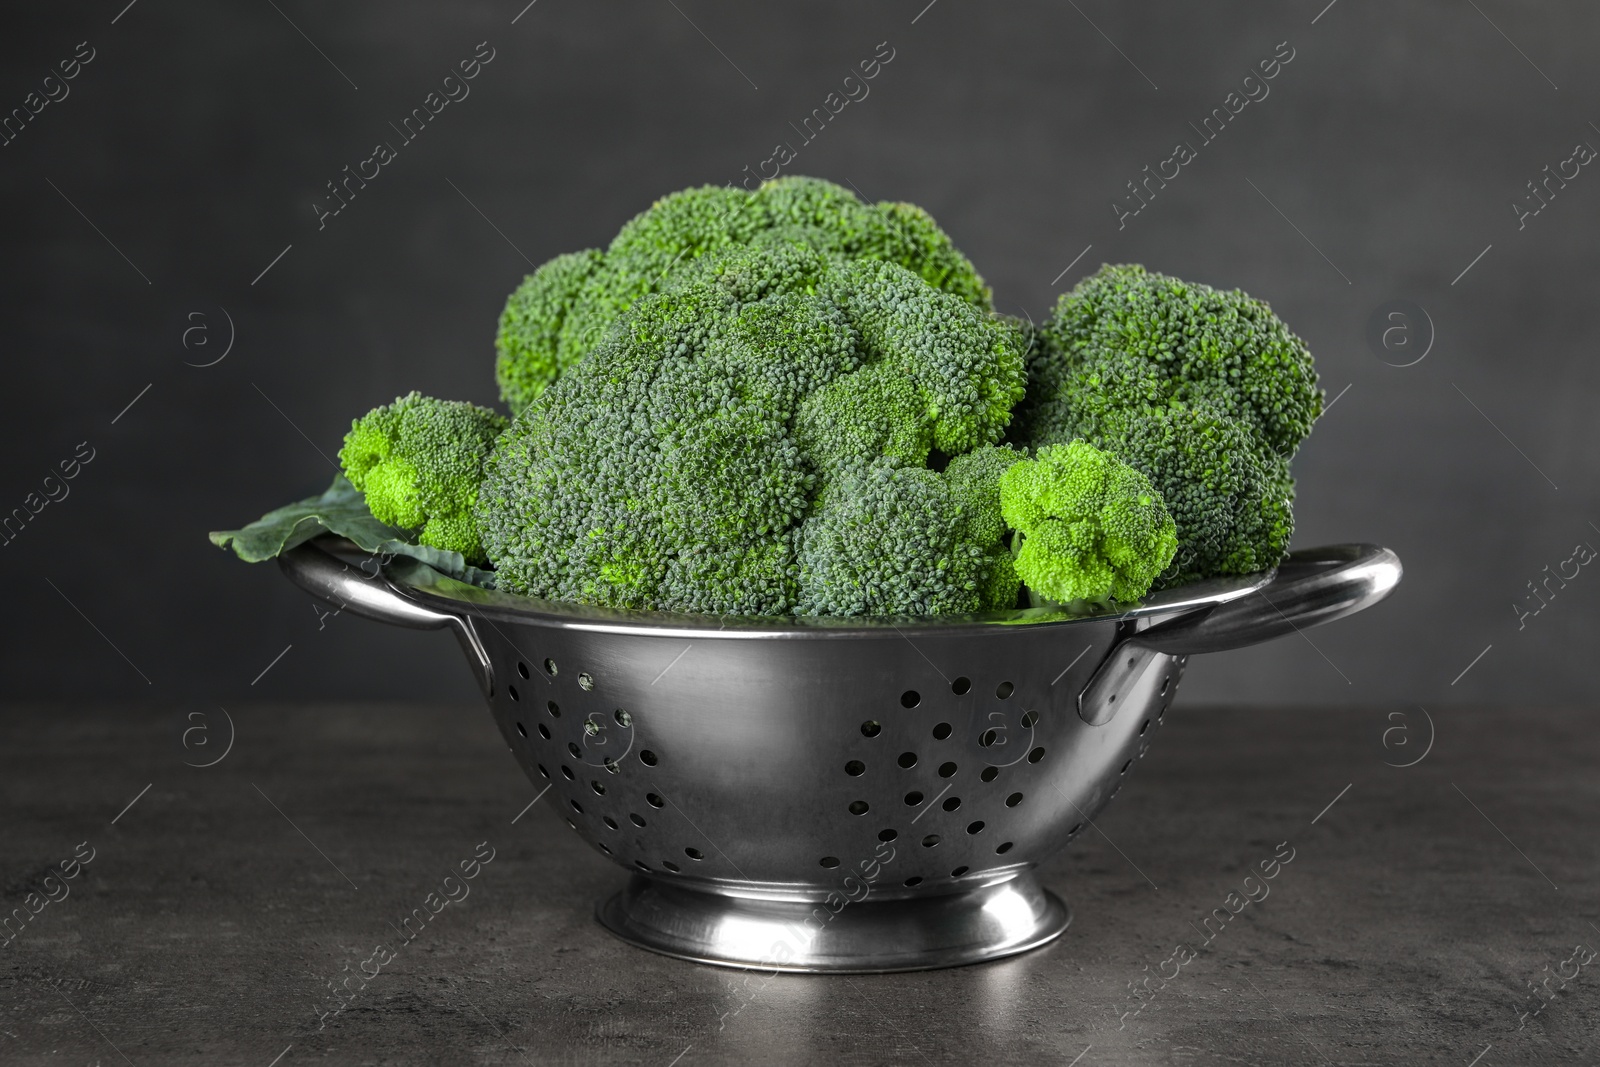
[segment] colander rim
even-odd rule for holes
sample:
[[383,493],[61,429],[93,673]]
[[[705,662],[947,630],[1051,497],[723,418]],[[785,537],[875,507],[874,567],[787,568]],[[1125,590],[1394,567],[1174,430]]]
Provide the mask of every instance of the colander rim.
[[915,633],[949,636],[994,632],[998,628],[1029,629],[1145,619],[1154,616],[1171,617],[1213,607],[1251,595],[1272,582],[1277,568],[1247,574],[1202,580],[1160,591],[1125,609],[1076,614],[1048,606],[964,615],[877,617],[699,615],[673,612],[607,608],[576,603],[544,600],[479,586],[450,577],[414,557],[395,557],[382,565],[382,575],[403,595],[435,610],[497,622],[534,625],[600,633],[709,638],[852,638],[898,636]]

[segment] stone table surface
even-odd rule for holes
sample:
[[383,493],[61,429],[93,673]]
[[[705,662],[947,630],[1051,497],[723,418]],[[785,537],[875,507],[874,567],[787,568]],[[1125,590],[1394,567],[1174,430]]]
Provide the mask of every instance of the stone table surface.
[[[680,962],[630,947],[596,925],[592,907],[626,876],[581,843],[521,775],[481,706],[338,705],[229,708],[234,744],[213,767],[229,736],[220,708],[9,706],[0,711],[4,908],[38,909],[0,952],[0,1064],[677,1064],[1451,1064],[1600,1063],[1600,966],[1582,966],[1600,939],[1600,735],[1593,711],[1440,709],[1394,708],[1333,712],[1193,708],[1181,704],[1115,804],[1040,874],[1075,910],[1071,929],[1051,946],[1005,961],[936,972],[854,977],[784,976],[752,982],[748,973]],[[336,1016],[327,983],[356,969],[462,860],[489,854],[463,900],[449,904]],[[1269,887],[1205,945],[1195,926],[1285,841],[1294,854]],[[1197,953],[1171,980],[1173,949],[1182,942]]]

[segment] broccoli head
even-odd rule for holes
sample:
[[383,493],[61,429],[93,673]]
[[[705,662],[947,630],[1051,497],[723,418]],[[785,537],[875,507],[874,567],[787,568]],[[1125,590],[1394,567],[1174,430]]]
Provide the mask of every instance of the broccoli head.
[[1003,517],[1014,530],[1015,569],[1032,592],[1055,602],[1100,605],[1136,602],[1169,564],[1177,548],[1176,524],[1148,479],[1133,467],[1082,441],[1040,447],[1035,458],[1012,464],[1000,478],[999,493]]
[[1248,572],[1274,566],[1284,557],[1293,528],[1293,484],[1287,464],[1323,408],[1310,353],[1265,304],[1237,290],[1221,291],[1131,266],[1106,265],[1062,297],[1051,319],[1032,337],[1029,354],[1029,397],[1012,432],[1018,442],[1034,447],[1080,439],[1112,453],[1148,477],[1176,520],[1179,546],[1171,567],[1159,580],[1165,586],[1216,575]]
[[363,494],[374,517],[391,526],[419,531],[419,543],[460,553],[470,563],[486,561],[473,514],[484,464],[507,420],[494,411],[465,402],[438,400],[413,392],[354,421],[339,455],[346,478]]
[[622,607],[741,614],[979,611],[995,588],[991,565],[1002,530],[977,519],[979,492],[925,465],[935,444],[952,456],[999,440],[1023,383],[1022,342],[1015,328],[902,267],[820,253],[808,242],[763,241],[711,251],[627,310],[599,344],[519,413],[489,462],[476,513],[501,588],[547,598]]
[[557,335],[580,287],[602,260],[602,253],[593,249],[557,256],[526,277],[508,299],[501,316],[496,339],[496,374],[503,398],[513,410],[519,410],[537,396],[563,369],[560,350],[547,339]]
[[625,224],[605,252],[594,250],[557,257],[529,276],[508,300],[497,335],[497,373],[503,399],[517,412],[561,373],[598,344],[618,317],[642,297],[672,286],[672,277],[701,257],[731,246],[804,244],[821,253],[899,264],[931,285],[985,311],[991,310],[989,291],[972,266],[927,213],[911,204],[864,205],[851,191],[817,178],[785,177],[764,183],[753,192],[737,187],[702,186],[670,194]]

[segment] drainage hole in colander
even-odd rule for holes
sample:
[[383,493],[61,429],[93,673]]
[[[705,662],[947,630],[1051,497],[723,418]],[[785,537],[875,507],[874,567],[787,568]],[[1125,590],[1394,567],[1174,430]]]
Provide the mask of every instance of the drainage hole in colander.
[[606,787],[596,780],[591,780],[591,787],[596,794],[603,796],[606,792]]
[[901,703],[903,707],[908,709],[915,708],[920,702],[920,694],[914,690],[906,690],[901,697]]
[[947,812],[952,812],[957,810],[961,805],[961,798],[953,796],[946,799],[941,807]]
[[664,800],[659,795],[653,793],[647,793],[646,798],[647,802],[653,807],[660,808],[664,806]]
[[552,700],[547,702],[547,709],[550,715],[553,717],[559,718],[561,713],[558,704]]
[[1158,695],[1165,696],[1169,689],[1171,681],[1171,677],[1170,675],[1165,678],[1164,679]]
[[1139,732],[1139,736],[1143,736],[1146,732],[1150,724],[1150,719],[1145,719],[1141,724]]
[[1120,769],[1119,774],[1125,774],[1131,767],[1133,760],[1129,758]]
[[630,813],[629,818],[637,827],[643,828],[646,826],[646,822],[641,816],[636,813]]
[[1042,760],[1045,754],[1045,749],[1042,747],[1036,747],[1029,753],[1027,758],[1030,763],[1037,763]]
[[1068,832],[1069,837],[1075,836],[1082,828],[1082,823],[1077,823]]
[[953,878],[958,878],[965,874],[970,869],[964,865],[953,869],[950,876]]
[[614,758],[608,756],[603,758],[603,764],[606,771],[613,774],[620,773],[620,768]]
[[991,782],[999,775],[999,768],[992,766],[986,766],[980,774],[980,777],[983,782]]
[[1007,797],[1005,802],[1007,807],[1014,807],[1020,804],[1024,798],[1023,792],[1015,792]]
[[826,856],[821,858],[819,862],[822,867],[830,869],[838,867],[840,862],[836,857],[830,856]]
[[558,672],[557,665],[553,659],[547,658],[544,662],[544,668],[547,674],[554,677]]
[[897,831],[891,828],[887,828],[879,832],[878,837],[880,841],[889,842],[895,840],[898,836]]
[[547,780],[550,776],[548,770],[542,765],[537,765],[537,768],[541,775]]
[[905,794],[904,801],[908,806],[915,806],[921,803],[925,796],[919,791],[914,790]]
[[917,755],[913,752],[904,752],[898,758],[898,763],[901,768],[909,769],[915,766],[918,761]]
[[625,728],[631,727],[632,723],[631,715],[627,710],[619,708],[615,710],[613,717],[619,726]]
[[921,843],[924,848],[929,848],[936,847],[940,842],[940,836],[937,834],[929,834],[923,838]]
[[520,721],[515,724],[518,734],[525,739],[528,735],[525,727]]
[[849,812],[853,815],[860,816],[865,814],[870,810],[870,806],[865,800],[857,800],[851,802],[848,806]]
[[957,695],[963,695],[970,691],[971,683],[969,679],[965,677],[958,677],[951,685],[952,691]]
[[948,738],[954,730],[949,723],[942,722],[935,725],[932,731],[933,737],[937,740],[944,740]]
[[996,848],[996,854],[1004,854],[1010,851],[1013,846],[1013,842],[1007,842],[1003,843]]
[[866,768],[864,763],[858,760],[853,760],[846,763],[844,767],[845,772],[851,776],[860,776],[864,774]]
[[863,736],[870,738],[878,736],[882,729],[881,723],[875,720],[869,720],[862,723],[860,729]]
[[1008,681],[1002,681],[996,689],[996,697],[1002,700],[1007,699],[1014,691],[1014,686],[1012,682]]
[[577,826],[575,822],[570,818],[565,818],[564,820],[571,830],[577,831]]
[[1039,712],[1035,710],[1031,710],[1026,712],[1022,717],[1021,722],[1024,728],[1030,729],[1038,722],[1040,717]]
[[594,680],[592,676],[586,672],[581,672],[578,677],[578,682],[581,689],[585,691],[591,691],[594,687]]
[[593,719],[592,712],[590,717],[585,719],[583,723],[584,732],[589,736],[597,736],[603,728],[602,724]]
[[907,887],[914,887],[920,885],[924,879],[919,876],[914,876],[904,881],[903,885]]
[[569,799],[569,804],[577,813],[583,813],[583,807],[575,800]]
[[514,685],[507,685],[507,693],[513,701],[520,701],[520,695]]
[[671,861],[662,861],[662,866],[669,871],[676,873],[680,872],[681,868],[675,863]]
[[619,830],[619,824],[609,816],[604,816],[603,819],[604,824],[611,830]]
[[575,776],[569,767],[564,765],[560,768],[563,774],[568,780],[575,780]]
[[975,835],[981,832],[985,828],[985,823],[981,820],[970,823],[966,828],[966,832],[970,835]]
[[582,755],[581,749],[579,747],[575,742],[569,742],[567,747],[569,751],[574,758],[581,759]]
[[704,854],[701,850],[691,847],[687,847],[683,850],[688,858],[701,862],[704,858]]
[[652,750],[642,750],[639,754],[639,758],[641,762],[648,766],[655,766],[658,762],[658,757]]
[[527,679],[530,677],[529,668],[525,662],[519,661],[517,664],[517,671],[522,678]]
[[612,851],[608,846],[601,842],[595,842],[596,846],[606,854],[611,856]]
[[941,765],[938,770],[939,777],[948,778],[953,776],[957,773],[958,767],[956,763],[952,762],[946,762]]
[[1121,789],[1121,784],[1119,781],[1112,789],[1108,795],[1108,800],[1114,799]]
[[642,871],[650,872],[651,868],[643,862],[636,860],[633,864]]
[[993,729],[988,729],[979,738],[979,743],[980,747],[991,747],[998,739],[999,735],[997,731]]
[[547,741],[551,739],[551,734],[548,728],[544,724],[540,723],[538,726],[538,730],[542,738]]

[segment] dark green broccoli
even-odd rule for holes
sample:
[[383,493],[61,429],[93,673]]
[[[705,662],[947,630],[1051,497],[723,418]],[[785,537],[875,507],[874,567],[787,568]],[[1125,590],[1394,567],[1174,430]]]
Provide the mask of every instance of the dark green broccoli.
[[1010,465],[1000,478],[999,494],[1004,520],[1014,529],[1015,569],[1031,591],[1054,602],[1105,607],[1114,601],[1126,604],[1139,600],[1172,559],[1177,549],[1176,524],[1148,479],[1135,468],[1082,441],[1040,447],[1035,458]]
[[354,421],[339,455],[346,478],[363,493],[372,516],[391,526],[418,531],[420,544],[461,553],[471,564],[486,561],[474,516],[485,461],[508,420],[494,411],[465,402],[438,400],[413,392]]
[[596,249],[556,256],[527,277],[509,297],[501,316],[496,339],[497,356],[496,373],[503,398],[513,410],[519,410],[534,399],[564,368],[556,346],[540,343],[542,338],[557,335],[580,287],[604,258]]
[[1033,447],[1082,439],[1119,457],[1148,477],[1176,520],[1179,548],[1159,586],[1171,586],[1198,578],[1263,569],[1281,562],[1293,530],[1293,482],[1287,464],[1320,413],[1323,401],[1309,351],[1263,303],[1237,290],[1221,291],[1130,266],[1107,265],[1062,297],[1053,315],[1033,336],[1029,356],[1029,396],[1012,431],[1016,441]]
[[983,310],[990,310],[990,293],[977,273],[927,213],[911,204],[864,205],[851,191],[823,180],[787,176],[766,183],[753,192],[736,187],[703,186],[670,194],[625,224],[605,252],[593,250],[557,258],[530,275],[512,295],[501,318],[496,343],[500,358],[496,369],[503,399],[517,412],[568,367],[597,345],[620,315],[641,298],[670,286],[672,276],[708,253],[732,246],[805,244],[819,252],[895,264],[907,268],[929,284]]
[[[477,512],[500,587],[541,597],[623,607],[746,614],[974,611],[1006,584],[992,573],[1000,529],[977,518],[981,494],[969,483],[925,468],[931,443],[955,455],[998,440],[1023,387],[1022,347],[1016,328],[896,266],[819,253],[807,243],[757,242],[708,254],[622,315],[604,339],[521,412],[489,462]],[[901,538],[885,556],[869,542],[879,535]],[[873,589],[853,594],[851,574],[866,575]]]

